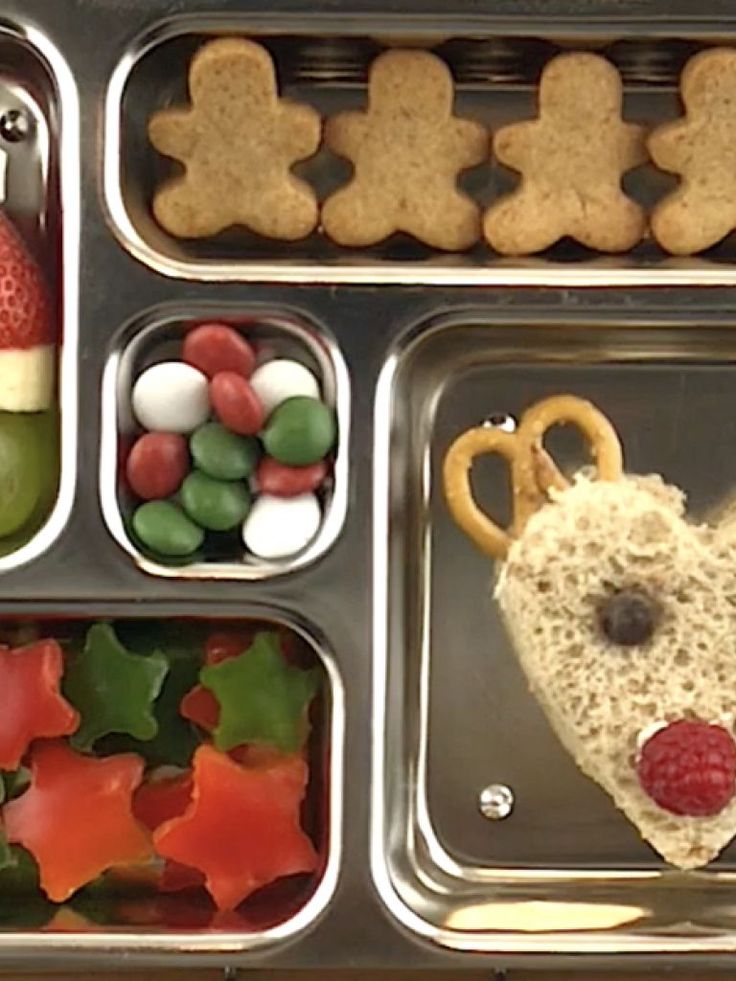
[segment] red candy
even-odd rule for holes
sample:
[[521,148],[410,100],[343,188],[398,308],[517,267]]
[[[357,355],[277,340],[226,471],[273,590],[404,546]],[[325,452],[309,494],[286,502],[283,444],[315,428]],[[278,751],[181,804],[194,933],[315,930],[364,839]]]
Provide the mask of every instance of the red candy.
[[224,371],[215,375],[210,384],[210,398],[216,414],[222,424],[233,432],[244,436],[257,434],[264,424],[264,410],[253,388],[246,379],[232,371]]
[[297,467],[286,465],[270,457],[264,457],[258,466],[256,473],[257,486],[260,492],[279,497],[291,497],[313,491],[322,484],[328,474],[328,465],[323,459],[309,466]]
[[183,360],[203,372],[207,377],[213,378],[220,372],[232,372],[246,379],[253,373],[256,361],[256,356],[250,344],[233,328],[222,324],[212,323],[199,326],[190,331],[185,338],[183,349]]
[[137,496],[143,500],[157,500],[167,498],[178,490],[189,470],[190,464],[187,440],[181,435],[169,433],[147,433],[138,439],[129,454],[126,467],[126,473],[129,486]]
[[736,746],[732,737],[723,727],[696,720],[683,720],[674,722],[659,730],[644,744],[637,766],[637,772],[643,790],[662,808],[674,814],[701,817],[716,815],[731,802],[736,791]]

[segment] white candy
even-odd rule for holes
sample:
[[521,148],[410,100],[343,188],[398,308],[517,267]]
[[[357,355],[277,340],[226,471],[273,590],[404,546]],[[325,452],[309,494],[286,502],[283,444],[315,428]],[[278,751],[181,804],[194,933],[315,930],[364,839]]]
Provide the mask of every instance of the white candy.
[[320,505],[315,495],[310,492],[289,498],[283,498],[270,495],[261,495],[255,502],[243,526],[243,540],[248,551],[259,558],[268,559],[284,558],[300,551],[309,544],[318,532],[322,518]]
[[133,388],[132,395],[132,405],[134,413],[141,426],[150,431],[188,434],[207,421],[211,412],[209,396],[208,380],[202,372],[183,362],[172,361],[160,363],[149,368],[140,375]]
[[249,380],[263,407],[267,418],[276,407],[288,398],[299,396],[319,398],[320,394],[318,381],[312,372],[299,362],[288,359],[278,359],[267,362],[256,369]]

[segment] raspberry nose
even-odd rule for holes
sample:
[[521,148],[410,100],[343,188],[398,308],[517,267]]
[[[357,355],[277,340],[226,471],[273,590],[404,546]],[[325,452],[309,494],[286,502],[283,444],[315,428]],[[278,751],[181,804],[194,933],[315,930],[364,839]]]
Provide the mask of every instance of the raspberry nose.
[[736,745],[731,734],[723,727],[696,720],[680,720],[672,723],[654,733],[643,746],[636,765],[638,777],[643,790],[662,808],[675,814],[696,817],[712,816],[723,810],[736,794]]

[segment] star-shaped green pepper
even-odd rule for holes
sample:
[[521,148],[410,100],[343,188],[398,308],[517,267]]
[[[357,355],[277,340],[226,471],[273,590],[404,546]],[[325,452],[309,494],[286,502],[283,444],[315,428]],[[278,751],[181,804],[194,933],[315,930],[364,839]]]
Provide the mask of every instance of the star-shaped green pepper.
[[263,632],[256,635],[250,648],[242,655],[203,668],[200,672],[200,682],[213,692],[220,706],[220,720],[213,733],[215,745],[223,752],[248,742],[272,746],[285,753],[294,753],[303,746],[307,733],[306,709],[318,690],[320,673],[317,669],[307,671],[288,665],[281,652],[278,634]]
[[110,624],[96,624],[89,629],[83,651],[67,667],[63,686],[65,696],[81,714],[81,724],[70,740],[75,748],[88,752],[99,738],[110,733],[126,733],[139,740],[153,739],[157,735],[158,726],[154,713],[154,703],[160,692],[168,669],[168,661],[162,653],[157,651],[148,656],[133,655],[120,643]]
[[155,737],[144,742],[126,735],[112,734],[101,739],[96,745],[97,752],[111,755],[124,752],[137,752],[151,766],[170,765],[188,767],[194,752],[201,741],[193,725],[180,714],[179,707],[183,698],[197,683],[201,659],[192,650],[180,647],[165,646],[164,651],[169,669],[160,694],[155,703],[153,711],[158,725],[158,731]]

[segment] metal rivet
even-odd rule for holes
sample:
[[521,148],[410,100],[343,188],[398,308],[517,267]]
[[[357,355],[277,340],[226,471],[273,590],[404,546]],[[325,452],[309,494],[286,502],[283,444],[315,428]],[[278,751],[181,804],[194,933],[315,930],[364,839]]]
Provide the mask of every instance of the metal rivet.
[[0,136],[9,143],[16,143],[24,141],[30,136],[33,126],[31,118],[27,111],[21,109],[7,110],[0,118]]
[[479,809],[482,815],[488,819],[496,821],[505,819],[511,814],[515,801],[513,791],[507,785],[499,784],[491,784],[482,790],[479,796]]
[[511,415],[503,413],[494,413],[483,419],[482,426],[485,428],[491,428],[500,429],[505,432],[512,433],[516,431],[517,427],[517,420]]

